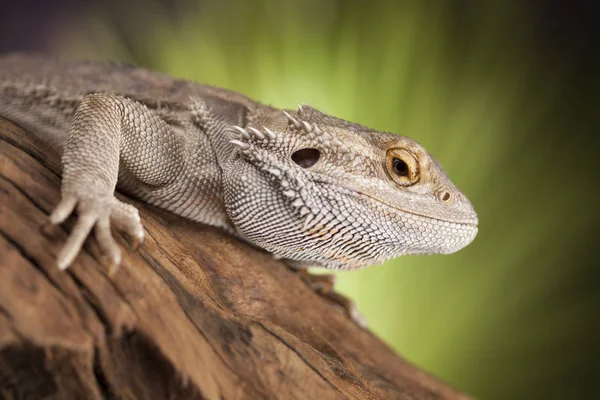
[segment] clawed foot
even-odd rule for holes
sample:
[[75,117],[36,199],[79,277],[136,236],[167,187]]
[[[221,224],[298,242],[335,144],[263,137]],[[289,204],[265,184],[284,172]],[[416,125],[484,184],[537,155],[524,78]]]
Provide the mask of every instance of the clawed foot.
[[47,232],[51,226],[60,224],[66,220],[76,208],[78,216],[77,221],[64,246],[57,256],[57,265],[59,269],[64,270],[69,266],[80,251],[84,241],[93,228],[103,256],[108,259],[109,269],[109,275],[115,275],[121,262],[121,251],[111,233],[111,225],[118,230],[126,233],[133,238],[133,246],[136,250],[143,241],[144,232],[137,209],[133,206],[122,202],[113,196],[86,197],[70,195],[63,195],[61,201],[49,217],[49,221],[41,228]]
[[368,325],[366,320],[362,314],[358,310],[356,303],[352,300],[334,291],[333,290],[336,280],[336,276],[332,274],[310,274],[307,269],[301,269],[298,272],[303,281],[312,289],[317,293],[336,305],[341,307],[348,316],[351,319],[359,326],[366,329]]

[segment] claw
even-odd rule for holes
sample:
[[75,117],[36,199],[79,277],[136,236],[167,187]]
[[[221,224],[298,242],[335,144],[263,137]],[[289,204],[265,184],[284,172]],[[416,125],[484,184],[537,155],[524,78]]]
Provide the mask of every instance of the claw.
[[144,240],[137,237],[134,237],[131,247],[134,251],[137,251],[142,243],[143,241]]
[[119,264],[118,264],[113,261],[112,260],[109,264],[108,277],[111,279],[113,279],[118,271],[119,269]]

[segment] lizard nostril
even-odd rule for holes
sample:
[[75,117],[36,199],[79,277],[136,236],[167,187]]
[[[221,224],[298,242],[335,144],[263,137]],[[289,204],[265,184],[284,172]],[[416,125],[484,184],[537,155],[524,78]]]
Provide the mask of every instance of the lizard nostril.
[[320,153],[319,150],[312,148],[306,148],[294,152],[291,157],[294,162],[303,168],[309,168],[316,164],[320,157]]
[[451,194],[447,191],[446,191],[442,193],[441,198],[442,201],[447,202],[451,199]]

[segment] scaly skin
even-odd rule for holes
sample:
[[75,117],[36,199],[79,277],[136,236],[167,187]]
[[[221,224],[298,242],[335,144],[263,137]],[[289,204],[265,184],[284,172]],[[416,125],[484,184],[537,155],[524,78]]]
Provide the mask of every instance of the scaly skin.
[[25,126],[63,152],[62,200],[49,219],[58,225],[77,209],[78,220],[57,261],[62,270],[72,262],[92,228],[100,245],[115,266],[120,263],[120,251],[110,233],[111,224],[141,241],[144,234],[136,208],[114,198],[115,187],[130,195],[187,218],[221,228],[269,252],[296,267],[320,266],[332,269],[359,268],[405,254],[453,253],[469,244],[477,234],[477,216],[470,202],[451,182],[434,159],[418,143],[406,137],[377,131],[324,114],[307,105],[293,111],[264,106],[233,92],[178,80],[140,69],[115,64],[67,62],[33,56],[11,55],[0,58],[0,114]]

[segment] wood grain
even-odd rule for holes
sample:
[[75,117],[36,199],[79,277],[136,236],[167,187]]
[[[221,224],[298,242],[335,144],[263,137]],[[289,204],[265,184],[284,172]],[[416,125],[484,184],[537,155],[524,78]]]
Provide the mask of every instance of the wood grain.
[[371,333],[350,322],[341,311],[311,291],[297,275],[265,253],[209,227],[196,224],[135,201],[146,230],[146,241],[137,253],[129,249],[127,238],[116,235],[123,248],[123,266],[112,280],[94,241],[89,239],[71,269],[60,273],[53,262],[74,220],[43,234],[40,228],[59,199],[59,156],[43,143],[10,122],[0,119],[0,398],[17,399],[93,399],[112,398],[135,399],[268,399],[464,399],[468,398],[397,356],[391,349]]

